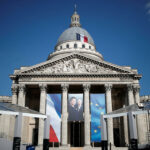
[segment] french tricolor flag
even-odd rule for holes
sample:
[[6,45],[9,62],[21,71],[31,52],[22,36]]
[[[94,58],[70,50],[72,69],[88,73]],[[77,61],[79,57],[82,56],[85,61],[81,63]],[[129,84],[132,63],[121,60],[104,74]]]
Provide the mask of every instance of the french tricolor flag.
[[76,33],[76,39],[82,42],[88,42],[88,37],[78,33]]
[[[61,117],[60,115],[61,113],[58,107],[59,104],[60,105],[62,104],[59,102],[58,102],[59,100],[57,97],[57,95],[51,94],[47,94],[47,101],[46,110],[46,114],[50,116],[50,123],[49,138],[49,142],[60,142],[60,136],[61,130],[60,132],[61,126]],[[57,104],[56,106],[57,102],[58,104],[58,106]]]

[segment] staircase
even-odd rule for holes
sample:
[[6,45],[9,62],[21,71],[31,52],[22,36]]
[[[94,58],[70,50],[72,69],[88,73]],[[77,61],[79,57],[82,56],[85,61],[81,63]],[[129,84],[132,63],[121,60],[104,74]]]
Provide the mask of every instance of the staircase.
[[72,147],[74,148],[70,148],[70,150],[83,150],[83,147]]

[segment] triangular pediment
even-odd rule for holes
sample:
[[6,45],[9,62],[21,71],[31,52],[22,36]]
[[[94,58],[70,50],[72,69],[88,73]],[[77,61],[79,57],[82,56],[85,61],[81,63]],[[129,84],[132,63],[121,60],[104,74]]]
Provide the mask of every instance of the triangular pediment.
[[30,67],[24,69],[17,72],[19,73],[16,74],[120,74],[124,73],[129,74],[133,74],[132,70],[130,69],[126,69],[126,68],[115,65],[112,64],[102,60],[99,60],[83,56],[84,55],[77,54],[73,54],[56,60],[50,60],[40,64]]

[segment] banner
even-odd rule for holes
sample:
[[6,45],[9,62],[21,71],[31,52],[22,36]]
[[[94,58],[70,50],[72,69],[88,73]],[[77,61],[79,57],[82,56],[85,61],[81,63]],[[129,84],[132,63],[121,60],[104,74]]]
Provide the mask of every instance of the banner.
[[45,114],[50,116],[50,129],[49,138],[49,142],[60,142],[61,132],[61,94],[47,94],[46,112],[47,113]]
[[101,142],[101,129],[100,116],[101,114],[105,114],[106,112],[105,98],[105,94],[90,94],[91,106],[91,142]]
[[68,99],[68,113],[69,111],[68,121],[83,121],[83,94],[69,94]]

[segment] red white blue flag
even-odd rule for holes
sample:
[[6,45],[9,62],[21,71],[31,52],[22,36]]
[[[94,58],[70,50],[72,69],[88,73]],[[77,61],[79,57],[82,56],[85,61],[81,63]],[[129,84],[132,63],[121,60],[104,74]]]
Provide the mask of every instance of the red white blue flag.
[[76,33],[76,39],[82,42],[86,42],[87,44],[88,40],[88,37],[78,33]]
[[61,130],[60,132],[61,126],[61,94],[47,94],[47,101],[46,110],[46,114],[50,116],[50,125],[49,142],[60,142],[60,136]]

